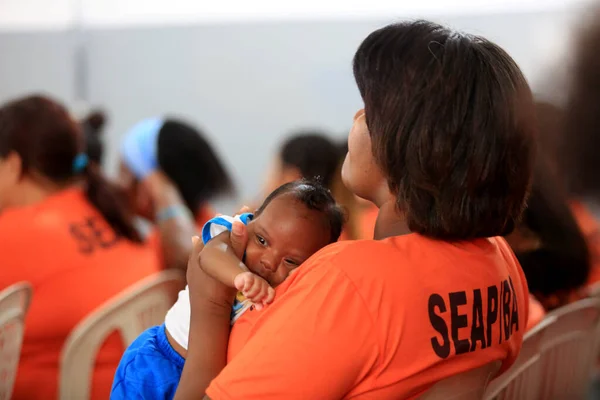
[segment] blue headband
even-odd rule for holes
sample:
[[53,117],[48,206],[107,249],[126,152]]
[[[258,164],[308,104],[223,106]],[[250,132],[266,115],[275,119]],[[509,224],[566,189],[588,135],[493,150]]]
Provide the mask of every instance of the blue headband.
[[83,153],[78,153],[75,157],[73,161],[72,166],[73,173],[77,174],[81,172],[85,169],[88,164],[88,158],[87,154]]

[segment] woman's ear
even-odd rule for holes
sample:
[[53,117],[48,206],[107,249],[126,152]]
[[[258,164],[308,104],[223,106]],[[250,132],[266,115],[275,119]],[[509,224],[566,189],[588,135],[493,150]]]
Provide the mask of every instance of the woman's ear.
[[16,183],[21,179],[23,172],[22,160],[18,153],[11,151],[2,161],[3,174],[6,178],[8,182],[12,183]]
[[353,121],[355,121],[359,119],[361,117],[365,115],[365,110],[363,109],[359,109],[355,114],[353,118]]

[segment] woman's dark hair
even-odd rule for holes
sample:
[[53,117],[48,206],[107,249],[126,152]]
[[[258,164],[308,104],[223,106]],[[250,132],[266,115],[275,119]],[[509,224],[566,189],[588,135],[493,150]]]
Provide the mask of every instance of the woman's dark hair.
[[299,202],[305,206],[310,210],[314,210],[322,213],[330,230],[330,243],[336,242],[339,238],[341,234],[345,220],[345,215],[341,207],[338,206],[330,191],[324,185],[317,181],[307,179],[303,179],[284,184],[269,194],[254,215],[259,216],[274,198],[286,194],[291,194]]
[[85,150],[84,138],[79,125],[72,120],[64,107],[52,99],[38,95],[19,99],[8,103],[0,108],[0,157],[5,157],[12,152],[16,152],[21,158],[23,172],[35,171],[49,180],[59,185],[66,185],[73,181],[79,174],[84,174],[86,181],[86,194],[89,200],[99,211],[117,234],[136,242],[142,242],[141,238],[133,223],[133,216],[128,210],[126,201],[120,194],[102,175],[95,163],[89,163],[81,172],[74,168],[75,158]]
[[590,13],[588,23],[583,24],[574,52],[575,56],[571,72],[571,81],[565,111],[565,118],[560,143],[559,160],[567,181],[569,193],[583,197],[593,197],[600,200],[600,157],[598,157],[597,146],[600,140],[600,6],[597,9]]
[[103,111],[99,110],[94,110],[81,121],[81,125],[85,139],[86,147],[85,151],[90,161],[94,162],[101,166],[104,150],[104,144],[102,139],[103,131],[107,118]]
[[199,212],[201,204],[219,195],[231,193],[233,189],[232,181],[224,166],[213,148],[200,131],[193,127],[179,120],[167,119],[164,123],[158,135],[158,162],[161,169],[176,185],[187,207],[195,214]]
[[389,25],[370,34],[360,46],[354,58],[354,75],[365,106],[366,123],[371,134],[374,156],[387,177],[390,188],[397,198],[397,206],[405,214],[410,230],[430,237],[448,240],[461,240],[502,235],[512,231],[523,210],[531,178],[535,122],[531,92],[521,71],[506,52],[484,38],[457,33],[436,24],[424,21],[417,21]]
[[284,142],[281,148],[280,155],[281,160],[284,165],[297,168],[303,178],[311,179],[318,178],[326,187],[330,188],[335,175],[339,160],[338,151],[334,142],[328,138],[326,134],[318,131],[302,131],[295,134]]
[[567,201],[566,193],[560,186],[557,179],[552,175],[545,159],[539,156],[534,177],[531,195],[519,229],[525,228],[536,236],[540,244],[539,248],[529,251],[515,252],[524,271],[530,291],[540,297],[549,296],[562,292],[566,292],[583,286],[587,280],[590,270],[590,255],[585,237],[579,228]]

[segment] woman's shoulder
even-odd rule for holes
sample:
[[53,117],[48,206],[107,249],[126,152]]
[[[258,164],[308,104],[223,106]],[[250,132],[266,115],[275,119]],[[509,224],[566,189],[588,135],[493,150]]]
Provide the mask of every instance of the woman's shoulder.
[[403,254],[398,248],[397,241],[403,242],[405,240],[400,237],[392,239],[378,240],[369,239],[361,240],[350,240],[340,241],[329,245],[317,252],[308,260],[302,265],[308,268],[312,268],[325,265],[346,270],[350,270],[354,267],[362,268],[366,264],[376,267],[380,267],[385,264],[393,264],[398,263],[399,259],[403,258]]
[[457,243],[431,239],[418,234],[409,234],[380,240],[363,240],[339,242],[328,246],[317,253],[305,263],[307,268],[318,268],[322,266],[332,267],[337,270],[341,270],[349,276],[379,275],[384,277],[391,274],[397,277],[405,275],[407,281],[418,279],[417,275],[434,275],[441,271],[449,271],[459,267],[463,269],[471,267],[482,271],[482,276],[489,273],[483,273],[483,268],[495,268],[500,274],[508,272],[512,275],[518,274],[518,261],[503,238],[497,238],[479,239]]
[[372,239],[352,240],[341,241],[330,245],[319,251],[316,255],[323,257],[341,259],[345,261],[348,259],[361,259],[365,257],[381,259],[383,261],[389,257],[396,259],[403,256],[404,251],[415,250],[413,249],[432,247],[436,246],[438,241],[434,241],[417,234],[408,234],[379,240]]

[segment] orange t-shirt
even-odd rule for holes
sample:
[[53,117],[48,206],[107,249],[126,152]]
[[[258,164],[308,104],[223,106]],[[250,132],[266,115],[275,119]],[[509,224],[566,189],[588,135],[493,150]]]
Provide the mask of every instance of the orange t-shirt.
[[571,209],[580,229],[587,241],[591,258],[591,264],[590,275],[588,278],[588,286],[599,281],[600,281],[600,226],[597,220],[583,204],[575,201],[570,202]]
[[500,359],[504,370],[513,363],[520,349],[528,315],[528,292],[524,276],[514,255],[503,238],[495,238],[456,243],[431,240],[416,233],[379,241],[369,240],[336,243],[323,249],[307,261],[276,289],[277,298],[265,311],[248,311],[234,324],[229,344],[229,363],[206,391],[211,399],[404,399],[417,397],[438,380]]
[[[198,230],[198,233],[201,237],[201,231],[205,223],[212,219],[216,214],[213,208],[209,205],[203,205],[196,217],[196,226]],[[154,249],[156,253],[158,258],[161,262],[163,264],[163,268],[165,268],[164,263],[164,259],[162,246],[159,233],[157,229],[153,229],[150,234],[147,238],[146,241],[150,247]]]
[[[5,210],[0,215],[0,252],[2,256],[0,274],[0,290],[19,281],[29,281],[33,287],[33,298],[27,315],[23,347],[12,399],[52,399],[58,396],[59,358],[64,342],[76,324],[107,300],[141,279],[159,270],[158,260],[152,249],[118,238],[99,213],[86,199],[81,189],[68,189],[31,206]],[[97,357],[92,387],[94,399],[108,399],[115,371],[124,350],[124,344],[115,332],[106,341]]]

